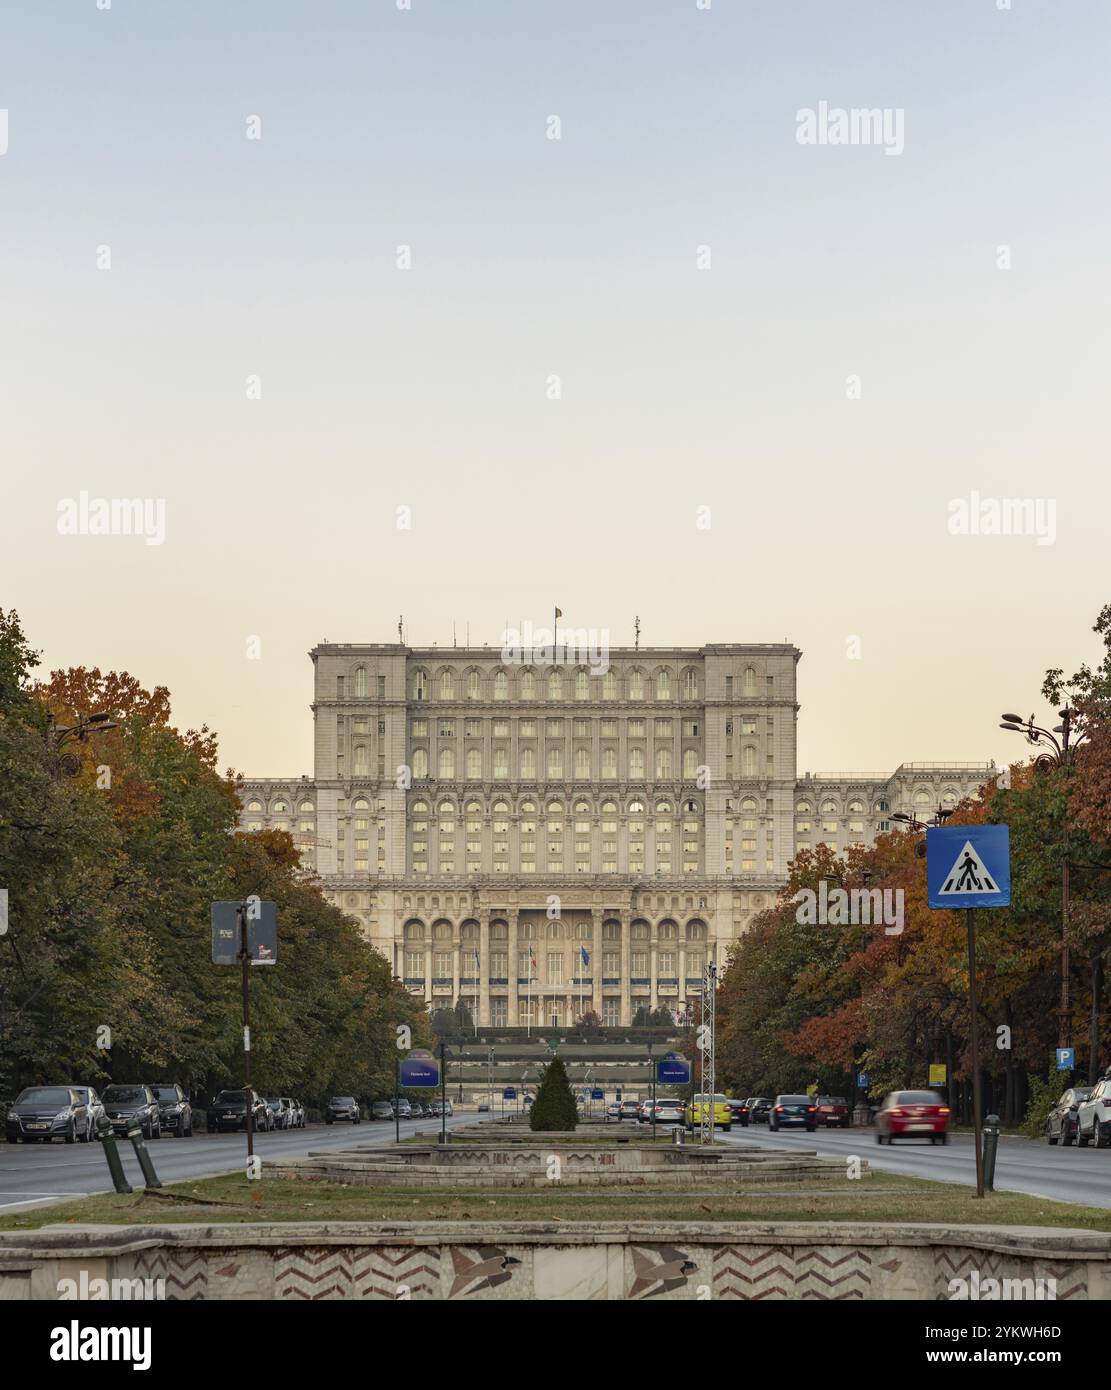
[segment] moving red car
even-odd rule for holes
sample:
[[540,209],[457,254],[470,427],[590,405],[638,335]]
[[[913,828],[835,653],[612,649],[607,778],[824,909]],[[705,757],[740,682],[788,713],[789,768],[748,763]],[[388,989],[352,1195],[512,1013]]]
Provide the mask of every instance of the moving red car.
[[937,1091],[896,1091],[888,1094],[875,1118],[876,1140],[878,1144],[893,1143],[895,1138],[929,1138],[931,1143],[948,1144],[949,1107],[943,1104]]
[[828,1127],[850,1127],[851,1120],[848,1102],[844,1097],[834,1096],[817,1096],[816,1101],[816,1117],[818,1124]]

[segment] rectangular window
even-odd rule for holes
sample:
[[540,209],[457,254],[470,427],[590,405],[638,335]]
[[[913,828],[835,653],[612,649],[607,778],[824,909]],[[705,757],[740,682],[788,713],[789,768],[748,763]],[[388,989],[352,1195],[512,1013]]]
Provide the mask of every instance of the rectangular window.
[[562,953],[556,954],[547,954],[547,983],[556,986],[560,986],[564,983],[563,976],[564,959]]
[[482,720],[475,718],[468,718],[465,722],[465,733],[467,737],[480,737],[482,732]]
[[610,978],[617,977],[620,971],[620,952],[606,952],[603,958],[603,975]]
[[386,698],[386,681],[384,676],[377,676],[377,698],[380,700]]
[[424,978],[424,957],[423,952],[407,952],[405,959],[405,973],[407,977]]
[[642,978],[648,974],[648,952],[637,951],[631,954],[631,973],[633,977]]

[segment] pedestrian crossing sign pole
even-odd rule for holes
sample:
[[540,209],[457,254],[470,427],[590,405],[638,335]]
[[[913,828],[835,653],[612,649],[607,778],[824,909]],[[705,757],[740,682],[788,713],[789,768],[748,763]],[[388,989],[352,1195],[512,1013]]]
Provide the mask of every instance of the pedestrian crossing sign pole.
[[978,907],[1005,907],[1010,905],[1010,870],[1009,827],[1005,825],[934,826],[926,830],[928,905],[933,910],[965,909],[968,948],[969,999],[977,1196],[984,1197],[984,1177],[982,1147],[982,1118],[976,978],[976,951],[974,910]]

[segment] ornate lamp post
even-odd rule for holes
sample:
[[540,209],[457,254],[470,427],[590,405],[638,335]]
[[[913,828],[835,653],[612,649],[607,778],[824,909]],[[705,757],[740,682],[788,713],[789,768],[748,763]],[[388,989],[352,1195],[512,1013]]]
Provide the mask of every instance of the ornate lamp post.
[[[1043,749],[1034,760],[1035,769],[1041,773],[1063,770],[1067,779],[1070,774],[1076,748],[1088,738],[1078,711],[1067,705],[1057,713],[1062,723],[1050,730],[1035,724],[1033,714],[1027,721],[1015,714],[1002,714],[999,728],[1022,734],[1030,744],[1039,746]],[[1067,805],[1062,820],[1062,849],[1060,985],[1058,1046],[1065,1048],[1072,1047],[1072,1009],[1070,989],[1070,871]]]

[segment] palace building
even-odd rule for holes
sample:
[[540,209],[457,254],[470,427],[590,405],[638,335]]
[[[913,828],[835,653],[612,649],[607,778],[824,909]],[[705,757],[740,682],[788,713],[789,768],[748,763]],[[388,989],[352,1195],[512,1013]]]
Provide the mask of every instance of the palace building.
[[640,1006],[682,1012],[701,990],[707,961],[720,961],[757,912],[773,903],[796,850],[825,841],[839,851],[890,829],[893,811],[929,814],[974,793],[996,773],[992,763],[909,762],[889,774],[798,774],[796,766],[796,671],[801,652],[790,643],[609,650],[605,663],[570,664],[558,648],[544,662],[503,661],[500,649],[412,648],[398,644],[323,644],[313,649],[315,762],[312,777],[249,779],[242,784],[242,830],[287,829],[330,898],[355,918],[409,989],[434,1007],[465,1000],[481,1025],[562,1027],[591,1009],[608,1025],[628,1025]]

